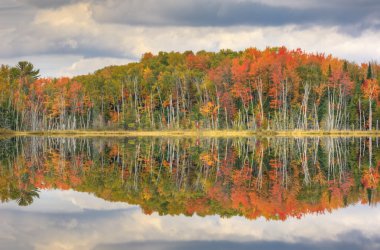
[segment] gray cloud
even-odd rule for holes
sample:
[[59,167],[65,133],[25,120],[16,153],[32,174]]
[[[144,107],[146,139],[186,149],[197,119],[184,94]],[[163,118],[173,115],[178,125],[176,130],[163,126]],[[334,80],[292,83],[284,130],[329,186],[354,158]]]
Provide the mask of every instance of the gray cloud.
[[18,0],[19,2],[33,7],[40,8],[57,8],[62,6],[71,4],[80,1],[70,0]]
[[242,25],[265,26],[281,26],[290,24],[309,25],[358,26],[365,29],[375,27],[379,20],[378,15],[380,8],[380,2],[375,0],[354,1],[350,0],[346,1],[334,0],[317,5],[315,0],[313,0],[308,4],[304,1],[292,1],[287,5],[283,3],[281,5],[277,5],[273,2],[266,3],[258,1],[241,0],[241,1],[212,0],[206,1],[201,0],[185,1],[163,0],[159,1],[155,0],[138,1],[134,0],[121,1],[115,0],[100,4],[99,1],[95,1],[93,6],[94,18],[100,22],[123,23],[131,25],[143,25],[158,26],[162,25],[177,26],[227,26]]
[[308,239],[295,243],[281,242],[276,241],[272,242],[268,241],[244,242],[218,241],[178,241],[159,241],[137,242],[133,242],[121,244],[102,244],[94,248],[94,250],[105,250],[109,249],[120,250],[124,249],[135,250],[149,250],[153,249],[158,250],[177,250],[175,249],[190,250],[206,249],[213,250],[228,250],[232,249],[237,250],[250,250],[254,249],[269,250],[275,250],[279,249],[284,250],[304,250],[302,249],[315,250],[325,249],[328,250],[340,249],[351,250],[361,250],[365,249],[370,250],[376,250],[380,242],[380,239],[371,239],[365,238],[359,231],[354,231],[350,234],[357,233],[361,236],[359,241],[351,242],[347,242],[348,239],[343,237],[338,241],[313,242]]
[[[6,30],[15,29],[19,26],[28,24],[29,21],[33,19],[35,12],[32,10],[19,3],[14,0],[5,0],[0,2],[0,31],[2,30]],[[0,43],[1,45],[1,40]]]
[[51,68],[41,68],[42,74],[57,75],[65,72],[70,75],[88,73],[109,62],[122,63],[126,61],[136,60],[145,52],[199,50],[217,51],[226,48],[238,50],[253,46],[263,49],[267,46],[286,46],[292,49],[301,48],[309,52],[325,52],[359,62],[368,61],[380,57],[380,53],[376,45],[380,32],[380,1],[372,0],[331,0],[322,2],[318,0],[207,0],[91,0],[1,0],[0,5],[0,63],[14,62],[20,58],[34,60],[35,64],[47,65],[46,58],[59,62],[50,65],[63,65],[55,70]]

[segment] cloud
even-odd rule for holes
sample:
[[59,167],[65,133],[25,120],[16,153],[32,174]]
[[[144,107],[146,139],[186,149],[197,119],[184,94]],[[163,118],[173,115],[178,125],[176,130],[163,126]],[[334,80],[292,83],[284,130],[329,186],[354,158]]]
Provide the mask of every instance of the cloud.
[[117,202],[108,202],[91,194],[83,193],[71,190],[39,190],[40,199],[35,199],[31,206],[26,207],[18,206],[15,201],[1,204],[0,211],[5,211],[24,212],[42,214],[48,213],[49,214],[70,214],[83,212],[86,210],[98,211],[113,210],[137,210],[139,207],[132,205],[128,205],[127,203]]
[[163,0],[148,0],[144,1],[130,0],[113,0],[106,3],[96,1],[91,5],[94,15],[95,20],[101,22],[122,23],[130,25],[169,26],[215,26],[220,27],[240,25],[265,26],[280,26],[292,24],[301,25],[307,25],[348,26],[352,27],[359,26],[364,29],[372,28],[379,19],[377,14],[380,10],[380,4],[377,0],[353,1],[345,1],[333,0],[328,2],[328,4],[315,1],[268,1],[260,1],[238,0],[229,1],[223,0],[213,0],[205,1],[201,0],[185,1]]
[[38,8],[56,8],[74,3],[80,1],[70,0],[19,0],[19,2],[23,3],[30,6]]
[[41,192],[41,198],[36,200],[30,207],[18,207],[12,203],[0,205],[0,213],[2,220],[0,224],[0,239],[3,248],[9,249],[134,249],[139,246],[149,249],[168,249],[177,247],[183,249],[211,249],[223,246],[230,246],[237,249],[251,249],[256,247],[260,249],[275,249],[280,246],[289,249],[334,249],[344,247],[348,249],[376,249],[380,242],[378,235],[380,228],[380,209],[359,204],[330,213],[305,215],[302,219],[291,218],[285,221],[269,221],[262,219],[251,221],[241,217],[222,218],[218,216],[194,217],[176,216],[160,216],[156,213],[150,215],[144,215],[138,207],[122,203],[113,203],[105,201],[88,194],[71,191],[63,191],[56,190]]
[[98,57],[96,58],[84,58],[80,59],[72,64],[68,67],[64,67],[59,71],[59,75],[72,77],[79,74],[86,74],[91,73],[98,69],[108,66],[113,65],[124,65],[129,63],[133,61],[129,59],[115,58],[102,57]]
[[[299,250],[306,249],[310,250],[331,249],[344,249],[348,250],[361,249],[376,249],[378,239],[374,242],[365,237],[359,232],[354,231],[353,233],[357,233],[356,238],[358,235],[363,237],[360,242],[337,242],[333,241],[319,242],[317,243],[308,241],[306,238],[303,242],[292,243],[275,241],[273,242],[264,241],[242,242],[237,242],[221,240],[222,241],[199,241],[195,240],[191,241],[158,241],[138,242],[134,242],[118,244],[102,244],[93,248],[97,250],[106,249],[110,249],[119,250],[117,249],[142,250],[154,249],[157,250],[174,250],[178,249],[187,250],[208,249],[213,250],[228,250],[232,249],[239,250],[249,250],[253,249],[268,250],[280,249],[285,250]],[[363,248],[364,241],[366,246],[367,247]]]
[[279,46],[284,45],[292,49],[301,48],[308,52],[324,52],[358,62],[366,62],[380,57],[380,52],[376,45],[380,34],[380,19],[377,14],[380,9],[380,2],[368,0],[354,1],[333,0],[321,2],[316,0],[291,0],[285,1],[265,0],[212,0],[208,1],[196,0],[189,1],[159,0],[128,0],[124,1],[118,0],[48,1],[44,0],[5,0],[0,2],[0,62],[15,64],[20,57],[40,66],[42,76],[53,76],[83,74],[107,63],[118,64],[138,60],[144,52],[199,50],[217,51],[226,48],[238,50],[253,46],[262,49],[268,46]]

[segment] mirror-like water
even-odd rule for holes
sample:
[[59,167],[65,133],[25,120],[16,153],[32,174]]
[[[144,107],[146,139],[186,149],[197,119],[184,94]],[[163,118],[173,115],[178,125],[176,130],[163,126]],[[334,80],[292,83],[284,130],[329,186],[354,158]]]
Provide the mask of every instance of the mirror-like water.
[[2,219],[0,226],[0,242],[5,249],[111,249],[198,249],[202,248],[213,249],[278,249],[335,249],[344,247],[348,249],[377,249],[380,245],[380,211],[377,207],[379,196],[380,147],[377,138],[248,138],[234,139],[198,138],[64,138],[16,137],[0,141],[0,215]]

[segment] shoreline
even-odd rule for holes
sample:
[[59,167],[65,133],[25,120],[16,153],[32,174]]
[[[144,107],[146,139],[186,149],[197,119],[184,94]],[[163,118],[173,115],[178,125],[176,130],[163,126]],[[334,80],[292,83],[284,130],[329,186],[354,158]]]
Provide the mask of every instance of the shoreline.
[[0,136],[56,136],[79,137],[320,137],[324,136],[333,137],[380,137],[380,130],[365,131],[349,130],[334,130],[330,131],[314,130],[307,131],[303,130],[275,131],[267,130],[258,131],[244,130],[164,130],[160,131],[156,130],[150,131],[139,130],[135,131],[111,130],[55,130],[53,131],[12,131],[0,133]]

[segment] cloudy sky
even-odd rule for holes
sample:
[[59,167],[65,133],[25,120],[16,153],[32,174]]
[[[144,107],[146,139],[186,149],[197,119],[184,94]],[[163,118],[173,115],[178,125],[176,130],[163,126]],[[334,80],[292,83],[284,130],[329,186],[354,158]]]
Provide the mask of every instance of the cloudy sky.
[[5,249],[35,249],[39,250],[62,249],[184,249],[217,249],[222,250],[233,249],[237,250],[260,249],[313,249],[344,249],[348,250],[359,249],[371,250],[379,249],[380,243],[379,231],[380,227],[379,207],[373,207],[359,204],[324,214],[312,214],[306,215],[300,219],[290,218],[285,221],[268,221],[262,218],[250,221],[242,217],[222,218],[218,216],[194,217],[178,216],[160,216],[156,213],[149,215],[144,215],[139,207],[121,203],[111,203],[95,197],[89,194],[72,191],[42,190],[39,198],[30,207],[19,207],[13,202],[1,204],[0,209],[0,237],[1,247]]
[[91,72],[106,65],[124,64],[139,59],[144,52],[199,50],[216,51],[227,48],[239,50],[249,47],[256,47],[262,49],[268,46],[279,46],[284,45],[290,48],[301,48],[308,52],[323,52],[361,63],[380,59],[380,0],[286,0],[282,1],[272,0],[97,0],[0,0],[0,63],[13,65],[20,60],[29,60],[39,68],[43,76],[69,76]]

